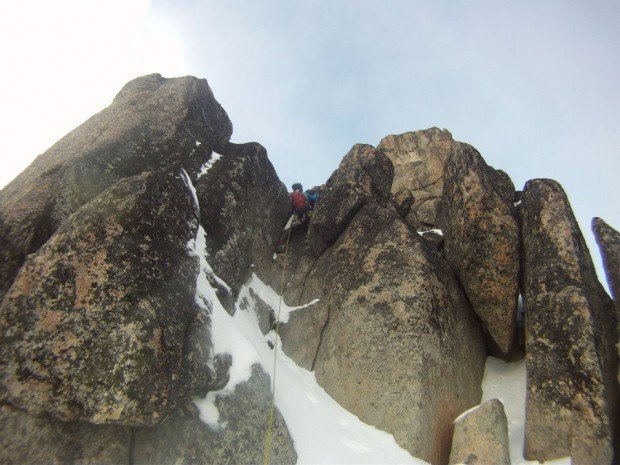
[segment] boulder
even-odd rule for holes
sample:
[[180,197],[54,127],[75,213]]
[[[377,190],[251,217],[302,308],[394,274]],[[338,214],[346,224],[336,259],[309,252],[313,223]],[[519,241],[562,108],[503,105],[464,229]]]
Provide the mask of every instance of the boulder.
[[156,73],[133,80],[125,85],[109,107],[92,117],[52,146],[0,192],[0,300],[28,255],[38,250],[66,218],[84,204],[123,178],[164,167],[172,162],[178,162],[194,157],[197,143],[201,143],[202,149],[224,147],[232,132],[232,125],[225,112],[216,100],[206,80],[189,77],[166,79]]
[[38,417],[5,404],[0,404],[0,463],[7,465],[39,465],[43,464],[56,465],[130,465],[131,428],[117,425],[95,425],[83,422],[75,422],[65,423],[46,416]]
[[449,267],[436,252],[425,245],[420,237],[406,226],[395,212],[369,203],[361,209],[330,251],[315,267],[316,273],[308,280],[324,277],[324,295],[318,296],[327,308],[327,321],[322,329],[314,367],[319,384],[344,407],[360,417],[363,421],[393,434],[397,442],[415,456],[438,465],[447,461],[452,433],[452,421],[456,414],[478,403],[481,395],[480,385],[484,367],[485,351],[478,323]]
[[328,247],[333,244],[355,215],[364,205],[371,201],[384,205],[388,205],[391,197],[390,188],[393,176],[393,166],[389,159],[370,145],[356,144],[342,160],[338,169],[331,176],[322,190],[320,199],[316,206],[310,223],[306,240],[306,251],[313,257],[317,257]]
[[394,168],[394,179],[391,189],[398,212],[409,225],[415,228],[422,227],[438,227],[438,215],[440,210],[443,187],[443,177],[444,165],[451,153],[454,142],[449,131],[435,128],[396,135],[390,135],[381,140],[376,149],[382,152],[392,161]]
[[519,229],[513,203],[515,190],[513,184],[505,173],[495,170],[487,165],[480,154],[472,146],[462,143],[453,143],[453,150],[444,167],[441,224],[444,236],[445,257],[456,272],[475,311],[493,340],[503,353],[508,353],[512,349],[515,339],[516,312],[519,289]]
[[527,182],[523,191],[520,212],[522,225],[524,281],[526,322],[526,359],[527,383],[525,438],[525,459],[542,461],[571,455],[573,464],[608,464],[612,462],[612,445],[614,417],[618,406],[618,392],[616,379],[617,357],[614,345],[616,341],[616,317],[613,303],[598,281],[588,250],[565,193],[557,182],[547,179],[536,179]]
[[[330,227],[315,227],[315,219],[326,222],[321,216],[312,216],[305,243],[323,244],[325,248],[318,258],[313,255],[302,256],[285,296],[288,304],[301,305],[318,298],[319,303],[294,312],[281,331],[283,350],[296,361],[315,370],[318,382],[338,402],[365,422],[393,434],[399,444],[414,455],[434,463],[447,463],[452,433],[452,421],[458,413],[478,403],[485,356],[484,345],[478,322],[447,263],[416,232],[411,230],[386,200],[390,181],[382,156],[366,146],[356,146],[351,153],[366,154],[375,158],[375,167],[363,171],[363,176],[349,176],[359,170],[351,160],[345,160],[331,178],[316,210],[328,205],[331,212],[343,212],[349,206],[348,219]],[[345,198],[345,192],[365,192],[360,209],[350,209],[355,203]],[[383,179],[382,189],[368,189],[370,179]],[[326,232],[328,236],[317,238],[311,236]],[[358,179],[361,186],[351,186]]]
[[34,414],[48,413],[61,420],[85,420],[95,423],[154,424],[163,420],[174,407],[178,392],[186,330],[193,317],[192,312],[198,268],[197,258],[189,253],[188,244],[195,238],[198,224],[197,207],[184,174],[178,169],[138,175],[121,181],[81,208],[64,222],[46,244],[35,254],[29,256],[0,306],[0,329],[3,335],[0,356],[1,395],[3,400]]
[[507,420],[502,403],[497,399],[492,399],[460,417],[454,423],[454,433],[452,441],[452,448],[450,454],[450,465],[475,465],[479,464],[510,465],[509,441]]
[[201,221],[207,236],[207,248],[210,256],[209,261],[216,274],[230,286],[235,294],[248,277],[250,265],[254,265],[254,271],[261,276],[268,275],[271,268],[276,243],[289,214],[289,198],[286,188],[280,181],[263,147],[258,143],[238,144],[228,143],[221,151],[224,155],[211,165],[207,173],[196,180],[196,190],[200,205]]
[[[212,465],[223,464],[253,464],[262,463],[263,457],[267,419],[269,415],[271,396],[269,378],[258,365],[252,367],[252,374],[248,382],[238,385],[231,395],[217,398],[215,404],[218,410],[221,427],[214,428],[201,421],[196,407],[190,404],[184,408],[180,408],[160,426],[146,428],[136,428],[134,435],[132,456],[134,465],[159,465],[174,464],[183,465],[206,464]],[[292,439],[281,415],[276,409],[271,447],[270,464],[293,465],[297,459]]]

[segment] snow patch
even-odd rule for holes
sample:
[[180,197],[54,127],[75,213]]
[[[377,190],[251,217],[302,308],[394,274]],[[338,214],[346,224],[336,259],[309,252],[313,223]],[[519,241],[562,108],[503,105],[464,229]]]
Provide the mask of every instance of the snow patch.
[[443,233],[441,229],[429,229],[427,230],[421,231],[417,231],[419,235],[423,236],[428,233],[435,233],[441,236],[443,236]]
[[196,211],[200,212],[199,211],[199,203],[196,190],[188,174],[184,168],[181,168],[181,178],[187,187],[190,191],[193,197],[195,207]]
[[477,405],[467,410],[462,413],[457,417],[455,419],[453,422],[453,423],[457,423],[469,414],[473,412],[478,409],[481,405]]
[[[496,397],[503,403],[508,423],[511,464],[516,465],[540,465],[539,461],[528,461],[524,459],[523,453],[525,434],[524,428],[525,420],[526,376],[525,360],[509,363],[493,357],[487,357],[482,385],[483,393],[481,404]],[[544,465],[571,465],[571,460],[569,456],[561,459],[544,461]]]
[[215,404],[216,392],[208,392],[206,398],[202,401],[196,401],[201,402],[201,406],[199,406],[199,418],[210,427],[215,430],[219,430],[222,429],[219,422],[219,412]]
[[200,259],[200,266],[201,272],[198,277],[197,286],[200,285],[201,287],[197,287],[197,296],[199,289],[206,290],[206,285],[201,277],[206,278],[207,285],[209,282],[209,277],[213,281],[217,283],[219,287],[225,289],[229,294],[233,294],[229,285],[216,275],[214,271],[206,259],[210,256],[207,251],[206,238],[206,233],[202,225],[200,224],[195,241],[195,250]]
[[201,169],[197,175],[197,179],[199,179],[207,173],[213,166],[218,160],[222,158],[222,155],[218,154],[214,152],[201,168]]
[[[313,373],[300,367],[280,350],[276,350],[277,385],[275,391],[275,403],[283,416],[294,442],[299,464],[401,464],[424,465],[428,463],[415,458],[397,445],[392,435],[364,423],[337,403],[319,386]],[[260,288],[264,296],[270,289],[254,275],[240,291],[234,316],[230,316],[218,301],[214,290],[208,289],[209,281],[202,278],[199,290],[200,299],[211,309],[213,349],[215,353],[229,352],[232,356],[231,378],[221,391],[209,393],[206,398],[195,400],[202,420],[209,425],[218,428],[226,427],[220,421],[215,402],[216,398],[233,392],[236,385],[249,379],[252,365],[259,362],[265,372],[273,379],[274,351],[268,347],[267,340],[276,341],[276,334],[272,332],[265,336],[261,333],[251,299],[245,310],[240,306],[242,298],[249,296],[250,288]]]
[[250,290],[254,292],[260,299],[273,309],[275,317],[277,318],[278,310],[280,314],[279,321],[281,323],[287,323],[292,312],[306,308],[319,302],[319,298],[300,306],[292,307],[286,304],[281,296],[272,288],[266,284],[254,273],[253,273],[250,279],[239,294],[240,298],[246,297],[250,303],[251,299]]
[[[298,366],[280,350],[276,349],[277,383],[275,394],[275,402],[284,418],[295,445],[298,456],[298,464],[401,464],[424,465],[424,461],[414,458],[406,451],[397,445],[392,435],[364,423],[333,400],[318,384],[314,374]],[[245,310],[240,305],[241,300],[249,295],[251,288],[272,301],[279,296],[255,276],[241,289],[234,316],[229,315],[219,301],[206,276],[205,254],[201,258],[201,269],[197,289],[197,301],[210,311],[214,353],[229,353],[233,356],[229,382],[222,390],[210,393],[203,399],[196,399],[195,403],[200,411],[200,418],[208,425],[215,429],[227,427],[220,420],[215,401],[217,397],[230,395],[238,384],[249,380],[253,363],[259,363],[273,380],[274,351],[267,345],[267,340],[276,341],[276,335],[272,332],[265,337],[260,330],[252,299]],[[299,308],[288,307],[289,312]]]

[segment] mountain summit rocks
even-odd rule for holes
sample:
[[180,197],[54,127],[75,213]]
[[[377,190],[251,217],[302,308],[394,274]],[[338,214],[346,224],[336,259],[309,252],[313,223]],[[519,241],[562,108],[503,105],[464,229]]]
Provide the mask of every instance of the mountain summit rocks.
[[[333,398],[364,421],[393,434],[399,444],[416,456],[435,463],[446,463],[449,453],[453,417],[479,402],[485,354],[483,339],[477,320],[447,262],[404,222],[388,202],[392,175],[391,164],[385,155],[369,146],[356,145],[351,149],[327,183],[308,229],[306,243],[320,240],[311,236],[324,234],[319,248],[310,247],[311,255],[292,265],[295,272],[286,297],[302,304],[319,299],[306,318],[293,319],[283,327],[283,350],[302,363],[307,363],[307,353],[299,348],[300,344],[317,348],[312,366],[319,382]],[[316,325],[314,315],[325,315],[322,326]]]
[[498,347],[504,354],[512,349],[515,337],[516,316],[519,282],[519,229],[514,204],[515,188],[507,175],[488,166],[478,152],[468,144],[455,143],[451,154],[444,167],[444,188],[442,196],[441,224],[444,235],[445,257],[457,273],[474,310]]
[[441,199],[443,191],[444,175],[444,166],[451,153],[455,143],[449,131],[435,128],[405,133],[398,135],[390,135],[381,140],[376,149],[381,151],[391,160],[394,166],[394,181],[391,188],[398,211],[408,224],[415,228],[422,227],[438,227],[438,217],[441,207]]
[[[170,79],[151,74],[128,83],[108,108],[99,113],[54,145],[0,193],[0,271],[4,293],[0,310],[1,346],[0,355],[0,423],[3,437],[12,437],[11,446],[0,453],[1,463],[22,463],[27,449],[37,442],[40,461],[120,464],[147,455],[132,438],[132,429],[140,426],[143,437],[156,437],[163,422],[174,417],[178,442],[190,456],[197,454],[196,443],[203,442],[202,430],[193,427],[198,417],[180,414],[195,393],[221,388],[226,382],[231,361],[229,354],[212,354],[209,314],[194,304],[199,263],[195,246],[199,227],[208,223],[214,240],[207,252],[213,256],[226,249],[238,252],[223,254],[213,265],[231,279],[230,296],[232,300],[252,263],[267,263],[272,257],[271,245],[286,220],[288,197],[263,148],[256,144],[238,146],[228,143],[233,127],[205,81],[191,77]],[[268,377],[260,373],[261,381],[238,389],[251,391],[263,412],[268,410],[270,394]],[[292,462],[296,454],[285,425],[278,414],[278,446]],[[260,422],[262,415],[245,415],[242,404],[226,406],[229,423]],[[263,445],[259,433],[239,445],[232,429],[229,441],[247,450],[238,453],[255,454]],[[80,435],[110,438],[86,446]],[[205,175],[218,161],[214,149],[230,159]],[[247,220],[261,207],[265,212],[259,222]],[[74,444],[80,451],[59,451],[62,444]],[[219,237],[215,231],[217,225],[224,225]],[[14,437],[13,427],[18,427],[21,435]],[[209,194],[215,188],[222,199]],[[183,436],[184,430],[196,434]]]
[[617,341],[615,307],[597,279],[593,264],[565,193],[557,182],[547,179],[536,179],[527,182],[522,195],[521,216],[523,228],[527,387],[525,438],[525,455],[527,459],[546,460],[571,455],[574,464],[610,464],[613,456],[612,442],[618,405],[618,388],[616,373],[618,361],[614,345]]
[[[458,415],[479,404],[486,354],[525,355],[527,368],[526,458],[545,460],[571,454],[574,465],[612,465],[618,401],[617,309],[600,284],[565,194],[555,180],[528,181],[519,203],[509,176],[491,167],[473,147],[454,140],[448,131],[435,128],[384,137],[378,146],[355,144],[323,187],[310,223],[291,232],[288,254],[274,255],[275,244],[290,213],[287,193],[260,143],[231,143],[232,125],[205,80],[189,77],[166,79],[155,73],[128,82],[110,106],[64,137],[0,192],[0,463],[205,464],[257,463],[262,458],[266,420],[274,396],[265,357],[272,346],[279,295],[266,285],[277,283],[289,305],[286,323],[280,323],[283,351],[300,366],[291,369],[307,384],[317,382],[334,400],[367,423],[391,434],[402,448],[434,465],[452,462],[507,461],[506,419],[497,400],[477,408],[453,423]],[[272,462],[290,465],[313,451],[298,449],[301,419],[291,422],[292,410],[280,411],[276,395]],[[610,284],[617,299],[618,233],[597,219],[593,225],[603,253]],[[525,347],[517,346],[515,309],[520,289],[525,299]]]
[[64,223],[38,253],[29,257],[0,306],[0,328],[4,336],[0,362],[2,400],[35,414],[50,413],[62,420],[85,420],[96,423],[157,424],[175,407],[185,331],[189,322],[191,305],[195,293],[197,261],[189,255],[187,244],[196,234],[198,219],[193,199],[181,174],[178,170],[170,172],[147,173],[123,180],[80,209]]
[[444,256],[457,273],[475,312],[481,319],[485,329],[501,352],[507,353],[512,349],[515,337],[516,313],[519,282],[519,230],[514,204],[515,188],[506,174],[487,165],[480,154],[470,145],[455,141],[447,130],[430,129],[387,136],[376,147],[391,160],[394,166],[394,181],[391,188],[395,209],[408,225],[424,233],[430,228],[440,228],[443,232]]
[[226,113],[216,100],[206,80],[189,77],[166,79],[157,73],[133,80],[125,85],[110,105],[64,137],[39,157],[0,192],[0,299],[8,288],[27,255],[39,249],[70,214],[121,179],[161,168],[175,161],[179,162],[190,157],[198,142],[210,149],[222,147],[229,141],[232,131],[232,125]]

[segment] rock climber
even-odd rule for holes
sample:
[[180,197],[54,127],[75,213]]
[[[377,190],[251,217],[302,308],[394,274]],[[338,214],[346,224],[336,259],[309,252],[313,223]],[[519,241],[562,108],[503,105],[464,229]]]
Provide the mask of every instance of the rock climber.
[[316,203],[318,199],[318,192],[314,189],[309,189],[304,192],[308,200],[308,202],[310,206],[310,210],[313,211]]
[[300,223],[307,224],[309,220],[309,215],[307,214],[311,211],[311,207],[309,199],[303,191],[302,183],[296,183],[291,186],[293,190],[290,194],[291,204],[291,214],[295,214]]
[[283,230],[276,244],[276,253],[281,253],[285,251],[285,242],[289,233],[289,229],[294,229],[300,225],[307,225],[309,221],[311,212],[318,199],[318,195],[314,189],[310,189],[304,193],[302,183],[296,183],[292,185],[293,191],[289,194],[290,198],[290,212],[291,216]]

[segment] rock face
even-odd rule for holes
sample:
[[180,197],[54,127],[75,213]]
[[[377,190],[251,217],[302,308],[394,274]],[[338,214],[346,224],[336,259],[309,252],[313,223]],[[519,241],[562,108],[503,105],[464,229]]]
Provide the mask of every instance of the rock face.
[[196,183],[196,189],[200,204],[201,220],[207,235],[207,244],[210,256],[210,263],[217,275],[221,278],[236,292],[249,276],[248,269],[254,263],[256,273],[264,276],[271,265],[274,248],[279,235],[288,218],[289,210],[289,200],[286,188],[279,180],[264,148],[259,144],[254,143],[238,145],[230,143],[221,151],[225,154],[209,170],[207,175],[200,177]]
[[215,99],[206,80],[189,77],[166,79],[156,73],[130,81],[116,97],[111,105],[68,134],[38,158],[23,172],[0,192],[0,300],[8,288],[28,254],[35,252],[54,232],[64,220],[81,206],[121,179],[161,168],[175,161],[180,161],[190,156],[198,140],[204,147],[217,148],[224,146],[232,134],[232,125],[225,112]]
[[[286,345],[286,354],[302,367],[312,371],[320,340],[320,336],[328,317],[326,301],[320,301],[314,305],[310,305],[302,310],[290,313],[288,323],[279,325],[279,333],[282,340]],[[286,266],[284,301],[296,305],[307,303],[304,297],[305,294],[322,295],[323,283],[318,280],[306,280],[307,274],[313,270],[315,259],[304,254],[304,246],[307,235],[307,229],[299,228],[292,231],[289,246],[289,261]],[[282,286],[282,267],[284,258],[280,256],[274,274],[277,278],[274,282],[274,289],[280,290]],[[277,315],[277,309],[270,309],[273,315]]]
[[[367,147],[355,146],[328,182],[309,227],[306,243],[327,245],[317,260],[313,256],[302,258],[287,294],[288,302],[306,303],[318,297],[319,303],[308,308],[313,324],[301,329],[293,327],[309,319],[292,319],[282,328],[283,349],[294,357],[298,355],[299,340],[314,340],[318,349],[312,364],[319,382],[334,399],[363,420],[393,434],[399,444],[416,456],[435,463],[447,462],[452,432],[452,421],[456,414],[478,403],[481,395],[480,386],[485,356],[481,333],[476,319],[446,262],[415,233],[386,202],[391,180],[382,155]],[[315,219],[323,220],[322,208],[330,212],[349,212],[325,216],[350,219],[329,227],[315,227]],[[366,202],[356,211],[351,207],[357,204],[344,195],[343,191],[365,192],[354,198],[364,198]],[[370,164],[377,173],[359,168]],[[349,186],[354,180],[360,182],[355,190]],[[310,235],[324,233],[327,237],[315,238]],[[320,251],[321,247],[307,247],[312,252]],[[369,179],[382,179],[381,183],[372,183]],[[349,175],[362,171],[364,176]],[[316,323],[325,320],[322,328]]]
[[[230,299],[247,277],[251,263],[257,273],[267,273],[278,234],[288,214],[288,195],[267,157],[266,150],[257,143],[238,145],[229,142],[232,126],[205,82],[191,77],[167,80],[153,74],[128,83],[110,106],[57,143],[0,193],[0,282],[0,329],[3,335],[0,356],[0,436],[6,438],[0,461],[7,463],[167,463],[183,459],[192,464],[198,456],[203,463],[258,462],[262,456],[263,432],[270,401],[269,378],[256,367],[249,382],[238,387],[234,394],[216,402],[229,430],[211,431],[195,414],[185,409],[189,396],[223,388],[229,378],[230,354],[212,354],[209,307],[201,308],[195,299],[199,265],[197,244],[204,227],[210,263],[214,269],[207,278]],[[271,463],[294,463],[297,458],[285,424],[278,412]],[[216,275],[230,283],[231,291]]]
[[67,464],[84,465],[112,464],[117,465],[129,465],[131,428],[112,425],[96,425],[80,422],[64,423],[48,417],[37,417],[7,405],[0,405],[0,439],[0,463],[7,465],[37,465],[44,464],[63,465]]
[[524,285],[525,291],[527,391],[525,436],[525,458],[543,461],[570,455],[574,464],[609,464],[612,460],[613,427],[618,397],[616,378],[617,360],[614,345],[616,341],[616,322],[613,304],[598,281],[585,243],[564,192],[557,182],[545,178],[526,182],[522,198],[521,213],[524,254]]
[[[616,345],[620,361],[620,233],[607,224],[600,218],[593,218],[592,223],[592,230],[594,234],[602,256],[605,271],[608,284],[615,302],[616,310],[617,332],[618,341]],[[620,429],[620,412],[617,419],[617,428]],[[620,366],[619,364],[617,376],[620,384]],[[616,447],[620,451],[620,439]]]
[[611,290],[612,294],[617,306],[620,298],[620,233],[607,224],[602,218],[593,218],[592,223],[592,230],[594,234],[601,253],[609,287]]
[[[259,463],[263,456],[265,427],[272,398],[269,377],[255,364],[248,381],[228,389],[233,359],[217,340],[229,336],[235,344],[266,344],[255,329],[223,313],[217,298],[230,313],[254,300],[259,328],[265,334],[274,328],[274,290],[286,282],[285,299],[293,307],[280,331],[285,352],[302,366],[315,371],[316,379],[337,402],[366,422],[392,434],[403,448],[435,465],[448,463],[454,416],[480,402],[485,353],[484,328],[504,353],[513,343],[517,295],[519,239],[512,182],[505,174],[489,167],[472,147],[454,141],[449,132],[435,128],[385,138],[377,148],[356,144],[323,187],[311,223],[292,232],[288,255],[273,258],[274,246],[289,213],[289,197],[260,144],[231,144],[232,125],[204,80],[149,75],[128,83],[110,106],[56,143],[0,193],[0,463],[152,464]],[[527,398],[526,457],[544,460],[571,454],[574,464],[611,464],[615,414],[618,404],[616,310],[597,280],[584,242],[561,187],[550,180],[529,181],[522,196],[523,267],[522,278],[527,314]],[[457,422],[451,460],[463,463],[507,463],[506,420],[500,403],[492,400]],[[618,234],[598,220],[594,224],[616,298],[618,291]],[[292,464],[297,460],[293,440],[278,411],[270,463]],[[261,278],[254,290],[239,294],[253,271]],[[196,395],[216,400],[201,411],[189,400]],[[219,335],[214,315],[226,322]],[[288,269],[280,282],[280,265],[287,260]]]
[[182,390],[188,395],[204,397],[208,391],[222,389],[230,379],[228,371],[232,362],[231,354],[212,354],[211,323],[210,315],[197,305],[193,305],[194,315],[186,330],[183,354],[182,385]]
[[197,269],[197,259],[189,255],[187,244],[197,234],[197,208],[185,180],[178,169],[153,173],[147,173],[121,181],[68,218],[38,253],[29,257],[0,306],[0,328],[4,335],[0,364],[3,399],[34,414],[49,413],[62,420],[86,420],[96,423],[155,424],[163,419],[174,406],[177,393],[185,331],[191,319],[190,309],[194,298]]
[[384,205],[388,204],[390,197],[390,186],[393,175],[393,167],[388,158],[369,145],[356,144],[342,160],[338,170],[334,172],[327,182],[313,215],[306,240],[306,249],[312,257],[317,257],[328,247],[333,244],[359,210],[370,201]]
[[438,227],[438,215],[440,210],[443,187],[443,179],[444,165],[451,153],[454,142],[449,131],[436,128],[387,136],[376,147],[381,151],[392,161],[394,168],[394,179],[391,189],[395,202],[397,210],[410,226],[415,228],[424,227]]
[[515,339],[516,312],[519,288],[519,229],[513,204],[515,189],[507,175],[488,166],[478,152],[471,146],[461,143],[454,143],[452,153],[445,164],[441,219],[444,236],[445,257],[457,273],[474,310],[501,351],[507,354],[511,349]]
[[[270,396],[269,379],[258,366],[254,366],[249,381],[238,386],[232,395],[222,398],[217,398],[216,403],[223,428],[213,429],[199,419],[198,414],[193,406],[178,411],[163,424],[153,428],[140,428],[135,431],[132,462],[136,465],[154,465],[177,464],[182,465],[205,464],[249,464],[262,463],[266,421],[270,406]],[[295,463],[297,459],[292,440],[280,414],[276,411],[272,441],[270,463],[286,465]]]
[[453,465],[461,464],[468,465],[484,464],[503,465],[510,465],[508,430],[507,420],[502,403],[495,398],[478,407],[473,411],[456,420],[449,463]]

